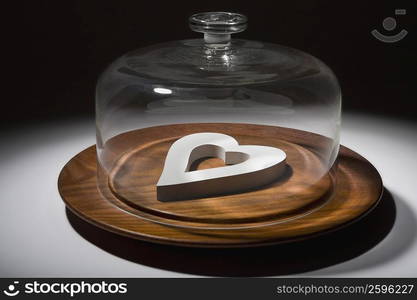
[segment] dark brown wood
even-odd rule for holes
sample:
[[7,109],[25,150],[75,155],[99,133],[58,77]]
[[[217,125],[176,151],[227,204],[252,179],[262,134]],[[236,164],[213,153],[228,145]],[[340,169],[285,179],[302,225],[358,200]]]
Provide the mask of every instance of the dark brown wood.
[[[162,243],[201,247],[232,247],[255,246],[304,238],[340,227],[359,218],[375,206],[381,196],[382,184],[379,174],[372,165],[359,155],[342,146],[339,155],[339,167],[327,172],[320,153],[331,141],[321,136],[297,130],[270,126],[242,124],[182,124],[148,128],[125,133],[110,140],[102,157],[102,167],[97,168],[95,147],[91,147],[78,154],[63,169],[59,178],[59,190],[67,206],[79,216],[100,227],[129,237]],[[230,134],[242,144],[267,145],[283,149],[287,154],[287,172],[283,178],[270,185],[237,194],[169,202],[157,201],[155,185],[161,173],[166,153],[173,142],[183,135],[206,131]],[[223,162],[217,159],[206,159],[193,166],[197,169],[220,166]]]
[[[180,201],[162,202],[157,199],[156,184],[161,173],[166,155],[172,143],[177,139],[176,135],[169,139],[154,135],[155,140],[151,142],[138,144],[134,150],[126,152],[115,164],[108,179],[112,193],[128,205],[142,211],[169,219],[203,223],[213,223],[217,224],[226,223],[258,222],[262,220],[274,220],[278,218],[291,217],[304,213],[322,202],[323,198],[332,186],[332,182],[319,158],[311,151],[304,147],[278,139],[265,137],[237,134],[232,135],[237,139],[241,145],[256,145],[265,144],[282,149],[288,154],[287,167],[283,176],[274,183],[256,190],[221,196],[195,199],[188,199]],[[210,130],[206,125],[196,127],[202,131]],[[210,164],[210,162],[203,162],[200,167]],[[231,134],[226,128],[221,131]],[[207,188],[216,189],[215,185]]]

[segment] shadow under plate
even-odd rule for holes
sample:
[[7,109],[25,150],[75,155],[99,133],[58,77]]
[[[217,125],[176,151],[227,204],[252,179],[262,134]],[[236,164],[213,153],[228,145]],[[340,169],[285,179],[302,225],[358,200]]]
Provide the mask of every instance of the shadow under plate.
[[152,267],[176,272],[208,276],[230,276],[237,277],[287,275],[301,273],[320,269],[352,259],[370,250],[385,238],[393,227],[396,217],[396,205],[390,192],[385,189],[379,204],[369,214],[352,224],[335,231],[326,234],[301,241],[271,246],[248,248],[217,249],[189,248],[156,244],[140,241],[115,234],[94,226],[78,217],[69,210],[66,210],[68,220],[74,229],[84,238],[98,247],[112,254],[136,263]]

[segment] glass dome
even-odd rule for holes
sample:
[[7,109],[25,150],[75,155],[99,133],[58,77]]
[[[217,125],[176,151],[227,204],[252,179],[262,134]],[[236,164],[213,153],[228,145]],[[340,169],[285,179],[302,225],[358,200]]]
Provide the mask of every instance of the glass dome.
[[[189,19],[191,29],[202,34],[202,38],[168,42],[132,51],[113,62],[102,75],[97,83],[96,98],[97,151],[99,189],[102,194],[120,208],[147,219],[167,225],[195,228],[223,228],[224,224],[232,224],[237,229],[253,226],[263,226],[301,216],[323,205],[331,195],[335,183],[332,175],[339,148],[339,133],[341,117],[341,93],[337,80],[331,70],[317,58],[298,50],[274,44],[231,38],[231,35],[246,30],[247,17],[234,13],[216,12],[196,14]],[[205,182],[208,195],[186,194],[193,189],[183,186],[171,191],[174,200],[158,198],[158,182],[169,150],[173,143],[185,136],[202,132],[219,133],[233,137],[241,145],[261,145],[282,149],[286,155],[286,170],[273,182],[263,183],[256,187],[251,186],[260,176],[252,176],[247,182],[249,188],[239,191],[218,190],[224,196],[216,202],[218,185]],[[205,158],[201,155],[184,173],[224,166],[225,156],[209,154]],[[189,212],[190,205],[200,208],[198,216]],[[242,159],[231,163],[235,166],[246,159]],[[177,156],[186,155],[178,151]],[[253,214],[244,213],[253,210]]]

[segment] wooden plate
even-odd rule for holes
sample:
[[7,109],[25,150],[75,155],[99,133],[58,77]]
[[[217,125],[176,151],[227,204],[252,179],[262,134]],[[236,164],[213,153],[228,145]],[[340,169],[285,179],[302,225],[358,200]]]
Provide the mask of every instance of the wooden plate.
[[[376,169],[364,158],[345,147],[341,147],[336,167],[327,173],[325,160],[321,155],[328,147],[331,140],[319,135],[293,129],[262,125],[205,123],[201,124],[183,124],[154,127],[132,131],[114,137],[106,144],[105,151],[101,153],[101,164],[97,167],[95,146],[88,148],[71,159],[63,169],[58,180],[59,191],[67,206],[80,217],[104,229],[130,237],[154,242],[197,247],[234,247],[257,246],[306,238],[338,228],[360,218],[373,208],[379,200],[382,192],[382,181]],[[228,134],[237,139],[240,144],[268,145],[283,149],[287,155],[287,171],[281,179],[269,185],[237,194],[167,202],[157,201],[155,185],[161,173],[166,153],[174,140],[191,133],[208,131]],[[195,169],[221,166],[223,162],[217,159],[207,159],[196,164]]]

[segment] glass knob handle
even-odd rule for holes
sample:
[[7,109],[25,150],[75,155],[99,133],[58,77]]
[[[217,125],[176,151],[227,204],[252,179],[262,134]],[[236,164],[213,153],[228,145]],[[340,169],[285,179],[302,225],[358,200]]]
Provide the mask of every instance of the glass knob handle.
[[228,12],[205,12],[203,13],[199,13],[192,15],[189,19],[189,24],[191,29],[196,32],[204,33],[204,38],[206,43],[211,44],[222,44],[230,42],[230,35],[234,33],[238,33],[244,31],[247,27],[247,17],[241,14]]

